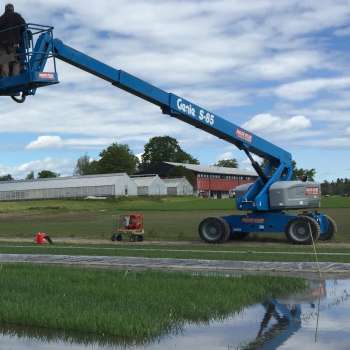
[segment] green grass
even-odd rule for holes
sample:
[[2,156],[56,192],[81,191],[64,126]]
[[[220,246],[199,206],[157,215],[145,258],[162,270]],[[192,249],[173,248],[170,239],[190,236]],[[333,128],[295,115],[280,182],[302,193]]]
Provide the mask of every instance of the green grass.
[[[312,246],[296,246],[284,244],[278,244],[258,245],[255,243],[249,243],[237,245],[233,244],[219,245],[206,245],[170,246],[164,245],[160,246],[150,245],[108,245],[101,246],[95,245],[67,245],[39,246],[31,244],[18,245],[4,244],[0,245],[0,254],[40,254],[69,255],[76,256],[80,255],[91,256],[121,256],[136,257],[159,258],[194,259],[219,260],[244,261],[270,261],[295,262],[307,261],[314,262],[315,258]],[[319,252],[318,261],[350,263],[350,249],[347,248],[323,246],[318,244],[317,251]]]
[[207,277],[176,273],[136,272],[121,272],[113,271],[56,267],[40,267],[17,265],[3,265],[0,271],[1,296],[0,301],[0,324],[24,327],[44,328],[58,331],[94,334],[105,338],[116,337],[121,342],[144,342],[179,328],[186,322],[203,322],[224,317],[241,310],[246,306],[262,301],[271,296],[278,296],[305,288],[305,282],[300,279],[258,276],[248,276],[237,278],[228,278],[217,276]]
[[233,199],[223,199],[219,200],[205,199],[190,196],[186,197],[137,197],[121,198],[101,200],[47,200],[8,202],[0,202],[0,213],[15,213],[31,211],[59,212],[76,211],[104,211],[115,210],[132,211],[136,210],[143,211],[163,211],[214,210],[231,210],[235,209],[235,203]]
[[[116,210],[108,212],[82,211],[59,213],[32,212],[4,214],[0,216],[0,237],[17,238],[33,238],[35,233],[39,231],[43,231],[51,234],[53,238],[58,237],[62,238],[66,237],[92,239],[109,239],[116,222],[117,216],[126,212]],[[148,211],[144,212],[145,222],[145,237],[147,240],[198,241],[198,226],[201,221],[207,217],[212,216],[220,216],[234,214],[241,214],[237,211],[203,211],[176,211],[172,212],[168,211]],[[336,237],[336,241],[342,242],[346,242],[350,241],[350,209],[340,208],[342,209],[324,209],[323,211],[334,218],[337,222],[339,231]],[[262,234],[257,237],[267,237],[276,239],[285,242],[286,240],[283,234],[268,235]]]
[[[0,237],[17,238],[32,238],[37,231],[44,231],[55,237],[63,237],[94,239],[109,239],[118,215],[130,212],[142,212],[145,217],[146,240],[174,240],[189,241],[198,240],[198,224],[205,218],[211,216],[221,216],[241,213],[235,209],[233,199],[214,200],[202,199],[191,197],[176,197],[150,198],[136,198],[101,200],[58,200],[11,202],[0,202]],[[336,197],[325,197],[323,201],[323,212],[334,218],[338,224],[339,232],[336,238],[337,242],[350,242],[350,198]],[[280,235],[260,235],[259,237],[273,238],[285,243],[285,236]]]
[[[6,214],[11,213],[21,213],[43,211],[47,213],[60,213],[86,211],[113,211],[117,210],[124,211],[188,211],[215,210],[235,210],[235,203],[234,199],[223,199],[217,200],[197,198],[198,197],[137,197],[121,198],[102,200],[47,200],[8,202],[0,202],[0,213]],[[322,200],[322,208],[350,208],[350,197],[324,197]]]

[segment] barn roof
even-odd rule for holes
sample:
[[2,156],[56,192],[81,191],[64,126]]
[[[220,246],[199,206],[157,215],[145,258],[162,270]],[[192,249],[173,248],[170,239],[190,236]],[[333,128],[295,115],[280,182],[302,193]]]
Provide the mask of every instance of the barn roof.
[[232,168],[213,166],[209,166],[193,164],[178,163],[170,162],[164,162],[167,164],[174,166],[181,166],[189,170],[199,173],[219,174],[226,175],[248,176],[252,176],[256,177],[257,176],[256,172],[236,168]]
[[158,176],[159,175],[145,175],[147,176],[142,175],[140,176],[131,176],[132,180],[138,185],[136,186],[143,187],[150,186],[154,180],[155,181],[157,178],[160,179]]

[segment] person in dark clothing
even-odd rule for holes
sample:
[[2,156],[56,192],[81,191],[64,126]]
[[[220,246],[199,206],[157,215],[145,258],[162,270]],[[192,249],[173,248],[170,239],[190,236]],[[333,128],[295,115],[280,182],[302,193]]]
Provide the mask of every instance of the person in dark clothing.
[[1,77],[8,77],[11,72],[11,66],[12,68],[12,75],[19,75],[21,67],[20,62],[17,55],[17,51],[21,44],[22,38],[22,34],[25,28],[26,23],[22,16],[14,11],[14,6],[11,4],[7,4],[5,7],[5,12],[0,18],[0,61]]

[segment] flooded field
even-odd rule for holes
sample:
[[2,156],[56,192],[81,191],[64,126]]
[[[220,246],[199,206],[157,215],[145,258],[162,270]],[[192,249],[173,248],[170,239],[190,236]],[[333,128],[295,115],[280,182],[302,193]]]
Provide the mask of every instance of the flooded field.
[[329,279],[321,283],[317,281],[310,281],[310,287],[307,291],[281,299],[269,299],[245,309],[239,313],[220,321],[212,321],[207,324],[188,324],[181,328],[174,334],[168,334],[149,344],[125,344],[115,339],[104,339],[103,334],[98,340],[81,335],[74,335],[46,333],[42,330],[1,327],[0,348],[11,350],[39,350],[43,349],[58,350],[77,350],[88,349],[95,350],[128,349],[196,349],[252,350],[295,349],[302,348],[307,349],[348,350],[350,346],[350,279],[333,280]]

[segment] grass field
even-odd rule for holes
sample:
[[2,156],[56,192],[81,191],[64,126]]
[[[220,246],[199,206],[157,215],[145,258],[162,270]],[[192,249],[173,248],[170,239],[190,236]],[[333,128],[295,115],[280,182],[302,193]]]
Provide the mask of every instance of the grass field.
[[247,276],[236,278],[194,276],[189,274],[145,272],[137,273],[56,267],[39,267],[15,265],[1,267],[0,280],[1,287],[0,310],[0,322],[4,325],[51,329],[60,331],[108,337],[115,337],[121,342],[143,342],[174,330],[178,330],[185,322],[205,322],[214,318],[218,319],[239,311],[245,306],[262,301],[271,296],[278,296],[305,288],[305,283],[302,279]]
[[[222,199],[218,200],[204,199],[190,196],[192,197],[135,197],[100,200],[51,200],[29,201],[0,202],[0,214],[28,212],[32,211],[59,212],[94,211],[113,211],[117,210],[122,211],[182,211],[221,210],[236,210],[234,199]],[[350,197],[345,197],[335,196],[333,197],[324,197],[322,200],[322,208],[350,208]]]
[[[107,245],[76,245],[61,244],[50,246],[39,246],[32,244],[2,244],[0,247],[0,254],[43,254],[66,255],[77,256],[81,255],[88,256],[121,256],[136,257],[159,258],[194,259],[219,260],[254,261],[283,261],[289,262],[294,261],[298,262],[305,261],[315,262],[314,252],[312,246],[295,246],[288,244],[261,244],[245,242],[244,244],[206,245],[183,245],[179,246],[173,245],[129,245],[121,244]],[[319,261],[329,262],[350,263],[350,249],[343,247],[318,245],[317,249]]]
[[[241,213],[235,209],[233,200],[229,199],[217,200],[200,199],[191,197],[173,197],[171,198],[145,198],[88,201],[84,200],[55,200],[0,203],[0,237],[17,238],[32,238],[37,231],[44,231],[55,237],[87,238],[96,239],[109,239],[118,215],[128,212],[140,212],[144,214],[145,220],[146,240],[185,240],[190,241],[199,239],[197,231],[198,225],[204,218],[211,216],[221,216]],[[340,242],[350,241],[350,198],[334,197],[324,198],[322,211],[331,216],[336,220],[339,230],[336,240]],[[284,235],[260,235],[260,237],[274,237],[282,242],[286,240]]]

